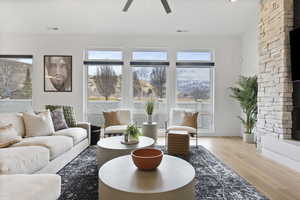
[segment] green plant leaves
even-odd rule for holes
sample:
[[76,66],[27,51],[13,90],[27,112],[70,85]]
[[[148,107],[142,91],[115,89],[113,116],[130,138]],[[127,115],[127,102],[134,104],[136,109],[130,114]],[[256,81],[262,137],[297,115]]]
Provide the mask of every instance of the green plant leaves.
[[246,119],[241,118],[243,117],[237,117],[240,119],[246,130],[246,133],[251,134],[257,120],[257,97],[258,87],[257,78],[256,76],[250,77],[241,76],[238,82],[237,83],[237,87],[230,87],[231,93],[233,93],[229,96],[235,99],[239,102],[242,109],[242,110],[245,114]]

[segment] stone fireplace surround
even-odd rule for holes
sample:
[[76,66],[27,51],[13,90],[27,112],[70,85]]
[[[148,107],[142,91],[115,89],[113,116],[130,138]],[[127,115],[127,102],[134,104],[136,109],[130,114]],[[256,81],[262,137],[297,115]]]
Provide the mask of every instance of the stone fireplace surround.
[[[296,10],[299,0],[260,0],[259,22],[258,26],[259,56],[258,89],[258,119],[256,127],[257,145],[258,149],[264,156],[283,164],[295,170],[300,172],[300,141],[291,140],[292,132],[293,91],[293,84],[291,80],[290,59],[289,33],[294,27],[294,4]],[[295,16],[295,24],[297,24],[299,18]]]

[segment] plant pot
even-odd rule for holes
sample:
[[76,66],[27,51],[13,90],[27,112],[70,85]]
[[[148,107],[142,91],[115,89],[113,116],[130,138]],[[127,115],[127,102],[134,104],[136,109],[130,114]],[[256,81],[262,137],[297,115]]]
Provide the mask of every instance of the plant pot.
[[126,134],[125,136],[124,134],[124,140],[121,141],[122,144],[129,145],[138,144],[139,142],[139,138],[134,137],[130,137],[132,136]]
[[243,136],[243,141],[246,143],[253,144],[254,142],[254,134],[248,134],[244,133]]
[[147,120],[148,124],[152,124],[153,120],[152,119],[152,115],[147,115]]

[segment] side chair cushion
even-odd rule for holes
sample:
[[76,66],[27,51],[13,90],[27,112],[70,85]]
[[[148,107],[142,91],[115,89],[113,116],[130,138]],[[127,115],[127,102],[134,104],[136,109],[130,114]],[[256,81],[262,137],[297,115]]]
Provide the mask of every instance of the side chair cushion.
[[117,112],[113,111],[111,112],[103,112],[103,114],[105,121],[105,127],[114,126],[121,125]]
[[192,127],[196,129],[197,128],[197,124],[198,112],[184,112],[184,116],[181,126],[183,126]]
[[119,125],[115,126],[110,126],[105,128],[104,134],[111,134],[124,133],[127,127],[127,125]]
[[178,131],[178,130],[182,131],[186,131],[191,134],[193,134],[197,132],[197,130],[195,128],[186,126],[169,126],[167,130],[168,132],[173,130]]

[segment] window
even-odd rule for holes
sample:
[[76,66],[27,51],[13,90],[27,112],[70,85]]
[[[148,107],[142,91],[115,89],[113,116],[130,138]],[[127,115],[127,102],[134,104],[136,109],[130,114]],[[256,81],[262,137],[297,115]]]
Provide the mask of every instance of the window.
[[178,52],[177,55],[176,70],[177,106],[186,109],[190,109],[199,111],[199,125],[201,129],[211,130],[213,126],[213,84],[214,62],[212,62],[212,52],[204,52],[186,51],[184,52]]
[[[131,64],[133,68],[133,96],[135,101],[144,101],[153,98],[159,101],[164,101],[166,98],[166,67],[170,63],[166,62],[167,58],[167,52],[147,52],[133,52],[133,60],[143,60],[144,62],[133,61]],[[159,62],[163,60],[165,62]]]
[[135,51],[134,53],[133,51],[132,58],[133,60],[138,61],[144,60],[149,61],[166,61],[167,59],[167,52],[155,51]]
[[182,51],[177,53],[177,61],[207,61],[211,61],[212,59],[212,53],[208,51],[199,52],[193,51]]
[[102,113],[104,111],[119,108],[122,97],[121,95],[122,85],[122,73],[123,63],[122,58],[123,56],[121,51],[114,51],[88,50],[86,54],[86,59],[84,63],[87,68],[87,94],[88,98],[87,105],[87,115],[88,119],[92,124],[99,125],[103,125],[104,121]]
[[164,100],[166,97],[166,67],[134,67],[133,72],[133,92],[134,100],[141,101],[148,100],[146,99],[154,98],[158,100]]
[[120,101],[121,97],[121,82],[122,66],[120,65],[107,65],[103,64],[101,65],[89,65],[88,68],[88,100],[105,101]]
[[134,107],[133,119],[140,127],[145,120],[146,120],[144,112],[145,102],[151,99],[155,100],[155,107],[154,120],[157,121],[159,126],[163,128],[163,122],[166,120],[163,117],[167,111],[166,108],[167,89],[166,85],[167,81],[167,66],[170,64],[167,60],[167,52],[161,51],[136,51],[132,53],[132,60],[131,64],[133,73],[132,77],[133,85],[133,96],[134,102],[133,109]]
[[205,101],[209,101],[211,97],[211,69],[207,68],[177,68],[176,72],[177,74],[177,102]]
[[32,72],[32,56],[0,56],[0,99],[12,100],[21,99],[32,99],[32,80],[31,76]]
[[87,54],[87,59],[92,60],[122,60],[122,52],[120,51],[103,51],[93,50],[89,50]]
[[88,68],[88,100],[93,101],[120,101],[121,97],[121,89],[122,67],[123,64],[122,59],[122,51],[100,51],[92,50],[87,52],[87,58],[88,58],[85,62]]

